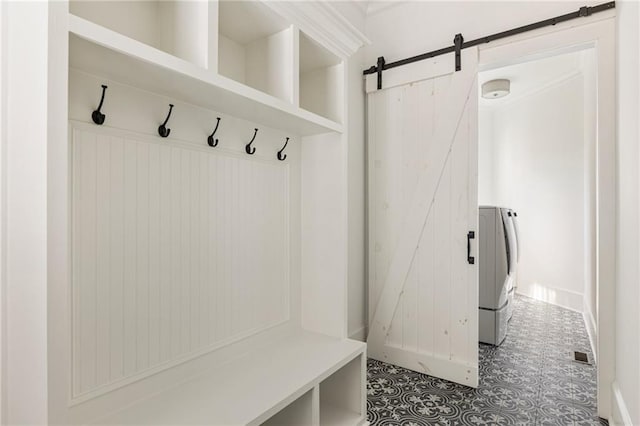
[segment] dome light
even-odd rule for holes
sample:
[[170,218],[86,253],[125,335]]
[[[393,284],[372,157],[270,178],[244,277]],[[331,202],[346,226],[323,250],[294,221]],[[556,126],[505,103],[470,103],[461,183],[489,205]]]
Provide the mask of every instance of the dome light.
[[482,97],[486,99],[497,99],[506,96],[510,93],[510,80],[506,79],[495,79],[487,82],[482,85]]

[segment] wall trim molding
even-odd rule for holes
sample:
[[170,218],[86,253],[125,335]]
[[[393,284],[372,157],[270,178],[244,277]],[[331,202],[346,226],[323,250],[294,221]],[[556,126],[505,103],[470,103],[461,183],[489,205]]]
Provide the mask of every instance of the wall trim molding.
[[633,425],[633,423],[617,381],[612,382],[612,411],[611,415],[609,419],[609,423],[614,426],[622,425],[627,426]]
[[265,1],[266,5],[289,21],[326,48],[345,59],[351,56],[363,46],[371,43],[369,39],[359,30],[332,5],[328,2],[273,2]]
[[520,284],[516,289],[517,294],[518,294],[568,309],[576,312],[583,313],[583,301],[584,297],[582,293],[574,291],[553,287],[541,287],[545,290],[542,292],[535,292],[527,286]]
[[592,351],[594,355],[594,361],[597,362],[598,355],[597,352],[597,331],[596,322],[585,297],[583,305],[583,318],[588,335]]

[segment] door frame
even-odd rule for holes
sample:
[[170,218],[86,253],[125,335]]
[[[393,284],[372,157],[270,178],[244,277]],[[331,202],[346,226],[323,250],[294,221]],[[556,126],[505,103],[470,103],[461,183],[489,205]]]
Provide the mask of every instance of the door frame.
[[596,173],[596,231],[595,240],[596,262],[596,354],[598,363],[597,376],[597,402],[598,416],[608,419],[612,413],[612,388],[615,378],[615,291],[616,269],[616,206],[616,185],[616,61],[615,38],[616,34],[615,9],[607,12],[578,21],[573,21],[526,33],[479,47],[479,72],[491,69],[588,48],[595,48],[597,69],[597,90]]

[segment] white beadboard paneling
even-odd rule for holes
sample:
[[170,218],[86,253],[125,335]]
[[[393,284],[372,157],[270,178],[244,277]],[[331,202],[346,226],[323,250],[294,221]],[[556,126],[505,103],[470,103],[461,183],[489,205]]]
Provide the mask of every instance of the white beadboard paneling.
[[78,289],[79,301],[86,300],[90,303],[79,303],[78,310],[78,315],[80,319],[78,326],[78,341],[79,345],[77,356],[78,362],[76,366],[80,374],[78,384],[80,392],[95,387],[96,381],[96,308],[96,203],[96,181],[95,177],[96,163],[96,136],[89,134],[82,134],[80,138],[82,146],[78,156],[80,174],[93,174],[93,179],[85,179],[80,186],[79,198],[82,202],[78,207],[78,222],[83,232],[78,232],[78,250],[86,256],[86,261],[78,263],[78,278],[86,284]]
[[[110,201],[109,212],[109,269],[110,273],[109,292],[110,311],[109,309],[110,340],[109,344],[110,366],[109,381],[119,380],[124,374],[124,259],[122,255],[124,243],[124,139],[112,137],[109,143],[109,160],[110,186],[108,196]],[[79,300],[74,300],[74,305],[79,305]],[[73,200],[78,198],[75,194]],[[74,221],[77,221],[74,214]]]
[[[123,252],[124,268],[123,297],[124,336],[123,349],[124,376],[130,376],[135,373],[136,353],[136,333],[137,327],[136,320],[137,298],[136,265],[136,194],[136,157],[137,151],[135,143],[125,140],[124,145],[123,164],[124,162],[123,181],[124,201],[123,199],[124,245],[119,249]],[[90,170],[86,175],[77,177],[79,186],[84,181],[92,179]],[[76,260],[81,264],[91,261],[91,258],[87,259],[83,257]],[[81,287],[87,285],[82,281],[75,283],[74,287]],[[80,307],[91,302],[89,300],[79,300]],[[83,256],[72,248],[72,256]],[[80,228],[76,231],[81,234],[84,230]],[[77,179],[74,174],[74,184]]]
[[[149,256],[148,263],[149,269],[148,278],[149,282],[148,291],[148,314],[149,318],[148,339],[148,361],[149,365],[154,365],[160,363],[160,311],[160,236],[161,232],[160,221],[160,213],[149,216],[148,226],[149,238]],[[161,171],[160,164],[160,146],[156,144],[149,145],[148,160],[148,174],[149,178],[148,205],[149,212],[160,212],[161,181],[160,180]]]
[[136,152],[134,156],[135,164],[132,160],[136,175],[130,185],[135,187],[136,194],[135,213],[135,259],[135,265],[136,301],[135,315],[136,319],[136,346],[135,371],[142,370],[148,367],[149,317],[149,294],[148,290],[149,284],[149,231],[148,227],[151,215],[149,209],[149,178],[148,171],[149,165],[148,144],[143,144],[127,141],[131,145],[135,144]]
[[73,399],[95,395],[285,321],[289,319],[289,172],[287,163],[221,152],[180,143],[71,122],[73,159],[73,285],[72,349]]
[[[110,266],[111,258],[110,236],[111,232],[110,213],[111,200],[109,196],[111,184],[109,161],[104,160],[110,157],[108,136],[102,135],[97,137],[96,150],[96,167],[95,171],[96,179],[96,262],[97,267],[96,274],[96,301],[101,300],[105,303],[96,303],[96,318],[106,318],[110,316],[111,301],[109,297],[110,293],[111,270]],[[97,353],[96,360],[96,383],[102,383],[110,380],[110,335],[111,323],[98,321],[96,325],[96,349]]]

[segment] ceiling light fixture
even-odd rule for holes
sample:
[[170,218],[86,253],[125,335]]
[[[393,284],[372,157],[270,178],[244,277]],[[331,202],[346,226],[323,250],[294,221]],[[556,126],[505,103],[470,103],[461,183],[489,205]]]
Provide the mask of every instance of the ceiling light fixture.
[[482,97],[486,99],[497,99],[506,96],[510,93],[510,80],[506,79],[497,79],[486,82],[482,85]]

